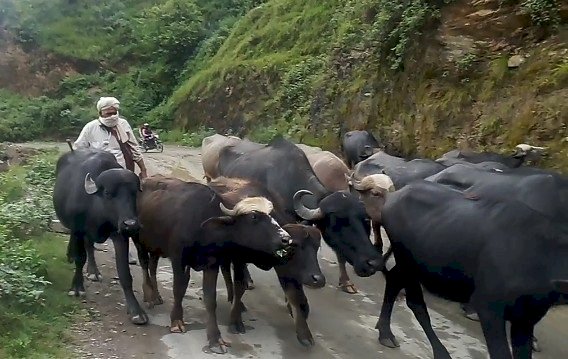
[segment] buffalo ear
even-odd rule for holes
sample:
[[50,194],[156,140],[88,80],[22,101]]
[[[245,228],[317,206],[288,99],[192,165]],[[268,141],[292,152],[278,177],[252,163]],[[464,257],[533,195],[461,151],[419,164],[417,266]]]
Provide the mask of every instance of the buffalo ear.
[[207,229],[207,228],[212,226],[215,228],[222,226],[231,225],[235,223],[235,221],[234,217],[230,216],[222,216],[220,217],[212,217],[208,219],[201,223],[201,228]]
[[564,294],[568,295],[568,280],[553,280],[552,283],[555,289],[556,290],[561,293]]
[[91,195],[97,192],[98,190],[98,188],[96,184],[93,180],[90,175],[90,173],[87,173],[85,177],[84,186],[85,192],[90,195]]

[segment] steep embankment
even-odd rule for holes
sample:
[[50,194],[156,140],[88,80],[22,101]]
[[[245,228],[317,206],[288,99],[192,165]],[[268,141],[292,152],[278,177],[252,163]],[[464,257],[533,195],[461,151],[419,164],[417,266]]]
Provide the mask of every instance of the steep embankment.
[[121,112],[134,126],[149,121],[164,127],[172,127],[169,118],[157,106],[169,97],[180,80],[187,77],[186,73],[193,71],[195,62],[208,57],[215,52],[237,20],[259,2],[248,0],[113,0],[89,1],[53,0],[0,0],[0,141],[22,141],[40,137],[63,138],[67,136],[76,136],[82,125],[95,116],[94,106],[99,96],[116,95],[124,105]]
[[178,125],[188,128],[201,124],[219,129],[236,128],[254,138],[265,140],[276,132],[284,132],[296,139],[330,148],[338,145],[340,134],[349,129],[368,128],[376,131],[395,153],[435,156],[457,145],[508,151],[519,142],[527,142],[551,147],[545,165],[568,170],[568,50],[567,33],[568,6],[563,2],[544,0],[517,1],[479,0],[454,1],[440,8],[432,1],[417,0],[407,1],[369,0],[363,1],[325,1],[271,0],[251,11],[236,26],[215,56],[176,91],[170,101]]

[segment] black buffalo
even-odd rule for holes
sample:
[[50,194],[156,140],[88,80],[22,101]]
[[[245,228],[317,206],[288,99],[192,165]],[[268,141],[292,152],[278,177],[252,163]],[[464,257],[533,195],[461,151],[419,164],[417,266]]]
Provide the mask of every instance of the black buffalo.
[[493,152],[476,152],[469,150],[453,150],[444,154],[441,158],[436,161],[449,165],[455,163],[455,160],[461,160],[472,163],[495,162],[505,165],[510,168],[516,168],[521,166],[527,161],[539,159],[542,151],[546,149],[543,147],[539,147],[526,144],[520,144],[515,147],[514,152],[510,155],[505,155]]
[[93,254],[93,244],[105,242],[110,236],[114,243],[118,276],[125,295],[128,313],[132,322],[136,324],[145,324],[149,319],[134,296],[132,288],[132,279],[128,262],[128,238],[139,230],[139,223],[136,208],[137,194],[141,190],[139,178],[132,172],[121,167],[113,155],[106,151],[90,150],[78,150],[64,154],[59,159],[56,166],[56,179],[53,197],[53,203],[58,218],[71,232],[68,247],[68,259],[75,262],[75,273],[69,295],[82,296],[85,292],[82,270],[88,254],[90,258],[89,273],[94,274],[98,273]]
[[375,137],[369,132],[364,130],[362,131],[356,130],[354,131],[350,131],[344,134],[342,141],[342,150],[347,164],[349,168],[353,168],[358,163],[370,157],[375,151],[381,147],[381,146]]
[[507,338],[505,322],[510,320],[513,352],[515,358],[530,358],[532,351],[531,341],[534,326],[560,298],[560,290],[565,290],[568,277],[568,232],[565,224],[532,209],[514,198],[497,200],[482,196],[465,196],[463,192],[438,184],[426,181],[417,181],[389,195],[383,211],[383,224],[391,241],[396,264],[387,274],[383,306],[377,326],[381,344],[392,347],[398,345],[390,328],[390,319],[397,293],[405,287],[407,304],[424,330],[432,346],[435,359],[450,358],[446,349],[433,331],[422,293],[421,284],[430,291],[450,300],[471,304],[478,313],[491,358],[512,358]]
[[[568,222],[568,203],[566,199],[566,195],[562,193],[562,176],[553,172],[539,169],[525,171],[513,170],[505,171],[501,170],[491,171],[473,167],[465,164],[457,164],[446,169],[425,180],[449,186],[458,190],[463,191],[465,195],[475,198],[480,196],[497,200],[513,198],[523,203],[532,209],[541,213],[546,216],[562,221]],[[463,305],[466,317],[473,320],[479,320],[477,315],[469,305]],[[535,337],[533,345],[533,350],[540,351]]]
[[386,152],[381,151],[374,154],[366,160],[362,161],[355,166],[352,178],[359,181],[370,175],[382,173],[388,175],[391,179],[396,189],[400,189],[411,182],[417,179],[423,179],[443,170],[447,167],[430,159],[418,159],[408,160],[387,154]]
[[273,204],[264,197],[247,198],[240,201],[232,208],[226,208],[227,201],[206,185],[184,182],[177,179],[158,176],[146,179],[143,183],[143,192],[139,199],[139,215],[142,228],[134,239],[143,271],[145,298],[157,305],[162,301],[159,295],[156,284],[155,271],[159,257],[168,257],[172,264],[174,304],[170,315],[172,332],[185,332],[182,303],[190,277],[190,269],[203,272],[203,285],[204,301],[208,316],[207,323],[207,336],[210,349],[218,354],[226,352],[227,343],[222,338],[218,327],[216,313],[216,284],[220,266],[236,258],[245,263],[253,263],[262,269],[267,270],[287,260],[286,255],[292,242],[291,238],[269,214],[272,210]]
[[[304,220],[317,226],[326,242],[337,254],[340,267],[340,286],[352,285],[345,270],[345,262],[352,264],[357,275],[362,276],[369,276],[382,269],[384,264],[382,257],[369,240],[370,228],[370,220],[361,201],[355,196],[346,191],[329,192],[317,178],[304,152],[292,143],[282,138],[276,138],[264,147],[245,153],[233,150],[231,146],[223,148],[220,153],[218,169],[221,176],[247,179],[260,183],[273,193],[282,199],[282,208],[285,213],[299,220]],[[301,203],[304,199],[308,205]]]

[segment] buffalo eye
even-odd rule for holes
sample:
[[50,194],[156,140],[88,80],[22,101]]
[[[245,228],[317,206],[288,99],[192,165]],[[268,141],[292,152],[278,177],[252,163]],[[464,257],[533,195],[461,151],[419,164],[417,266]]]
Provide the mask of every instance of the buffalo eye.
[[258,220],[258,216],[257,214],[253,212],[253,213],[250,214],[250,218],[254,221],[257,221]]
[[112,195],[110,191],[106,190],[105,191],[104,189],[103,194],[104,197],[109,199],[112,198]]

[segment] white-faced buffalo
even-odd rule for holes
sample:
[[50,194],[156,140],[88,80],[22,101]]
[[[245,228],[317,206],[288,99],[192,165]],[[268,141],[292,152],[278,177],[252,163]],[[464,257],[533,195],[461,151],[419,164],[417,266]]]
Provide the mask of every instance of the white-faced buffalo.
[[[346,191],[329,192],[317,177],[303,151],[292,143],[282,138],[277,138],[264,147],[244,154],[227,146],[220,152],[218,168],[220,175],[247,179],[264,185],[268,190],[282,198],[283,209],[287,214],[316,225],[321,232],[325,241],[337,254],[340,263],[350,262],[358,276],[370,276],[385,266],[382,257],[369,240],[370,220],[361,201],[357,197]],[[340,286],[345,287],[351,285],[348,278],[340,278]],[[309,202],[307,206],[301,202],[305,199]]]
[[432,175],[444,169],[444,166],[429,159],[415,159],[408,161],[406,159],[390,155],[383,151],[379,151],[374,154],[365,160],[358,163],[355,167],[352,175],[349,181],[352,189],[356,191],[365,204],[366,209],[373,222],[373,229],[375,237],[375,245],[382,250],[383,242],[380,231],[381,223],[380,213],[384,202],[385,194],[401,188],[415,180],[424,178]]
[[156,178],[148,178],[143,183],[143,191],[138,202],[139,216],[142,227],[135,239],[143,271],[145,298],[161,302],[157,290],[155,277],[151,279],[147,269],[155,272],[154,266],[160,256],[170,258],[174,278],[173,290],[174,302],[171,314],[171,332],[184,332],[182,301],[190,276],[190,269],[203,272],[203,285],[204,301],[208,315],[207,324],[207,336],[210,350],[219,353],[226,352],[227,343],[222,338],[218,327],[216,315],[216,286],[219,266],[236,258],[256,265],[265,270],[286,260],[285,254],[290,248],[291,236],[281,228],[271,215],[273,204],[265,197],[252,197],[241,200],[231,209],[226,208],[224,199],[208,186],[160,176]]
[[[286,215],[280,208],[280,200],[259,184],[241,179],[219,177],[210,182],[209,186],[227,202],[231,205],[250,197],[262,197],[270,199],[274,206],[272,215],[275,219],[292,237],[292,251],[287,262],[274,266],[281,286],[285,294],[289,309],[295,320],[297,337],[301,344],[308,346],[314,344],[313,337],[306,322],[309,311],[309,305],[302,284],[314,288],[322,288],[325,284],[325,278],[320,269],[317,256],[317,252],[320,246],[321,233],[314,227],[294,223],[295,218]],[[231,257],[235,273],[234,290],[229,263],[225,263],[222,268],[227,286],[229,300],[233,303],[229,325],[229,330],[234,333],[245,333],[245,328],[241,318],[242,298],[246,283],[246,263],[240,257]]]
[[482,152],[480,153],[469,150],[453,150],[446,153],[436,161],[448,166],[455,163],[455,160],[461,160],[472,163],[495,162],[503,164],[510,168],[517,168],[524,164],[524,162],[539,159],[542,151],[546,149],[545,147],[539,147],[526,144],[520,144],[515,147],[514,152],[509,156],[492,152]]
[[349,185],[357,194],[361,199],[364,204],[367,213],[370,217],[372,221],[372,228],[377,249],[382,252],[383,248],[383,242],[380,230],[381,226],[381,213],[386,199],[387,193],[395,191],[395,187],[389,176],[381,173],[365,176],[362,180],[358,180],[351,178],[347,178]]
[[148,320],[147,316],[140,306],[132,291],[132,279],[128,262],[128,238],[140,229],[136,209],[137,194],[140,190],[140,181],[134,173],[121,167],[113,155],[107,152],[95,150],[77,150],[61,155],[56,166],[56,179],[53,197],[54,207],[60,222],[71,231],[68,247],[68,258],[75,261],[75,273],[69,295],[83,295],[85,291],[82,270],[87,258],[86,248],[89,252],[90,262],[94,266],[88,270],[93,274],[98,273],[93,254],[93,244],[105,242],[110,236],[114,243],[118,276],[125,295],[128,313],[132,322],[136,324],[145,324]]
[[532,351],[531,341],[534,327],[558,300],[568,281],[568,233],[565,224],[545,216],[513,198],[497,200],[482,196],[466,196],[461,192],[442,185],[426,181],[416,181],[388,196],[382,215],[383,223],[391,242],[396,264],[387,274],[383,306],[377,326],[382,344],[391,347],[398,345],[389,325],[396,294],[405,287],[407,304],[424,330],[432,346],[435,359],[451,358],[433,330],[422,293],[421,284],[431,292],[453,301],[470,303],[478,313],[491,359],[512,358],[506,332],[506,320],[511,322],[511,340],[514,358],[530,358]]
[[378,150],[381,146],[374,136],[369,132],[364,130],[362,131],[356,130],[354,131],[350,131],[344,134],[342,141],[342,150],[347,164],[351,169],[358,163],[366,159]]

